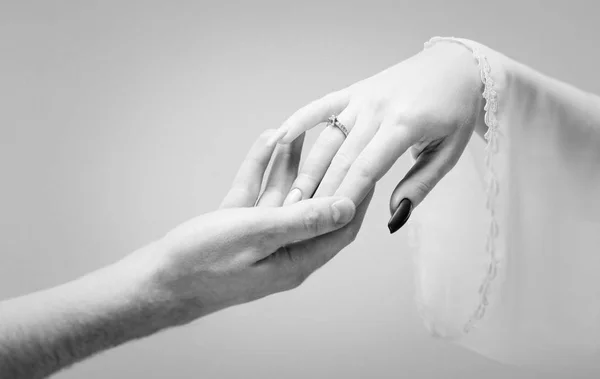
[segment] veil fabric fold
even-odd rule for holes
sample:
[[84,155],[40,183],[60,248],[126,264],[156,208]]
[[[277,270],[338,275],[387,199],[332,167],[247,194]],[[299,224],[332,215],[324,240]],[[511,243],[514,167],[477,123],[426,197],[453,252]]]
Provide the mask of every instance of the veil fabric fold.
[[[413,213],[411,222],[417,241],[414,251],[417,305],[427,328],[433,335],[450,340],[490,358],[507,363],[545,367],[570,364],[597,352],[600,341],[600,98],[543,75],[485,46],[469,40],[450,38],[433,38],[431,43],[460,43],[472,50],[486,83],[484,97],[492,91],[497,103],[491,107],[488,97],[488,118],[479,121],[478,128],[487,128],[486,140],[475,134],[459,162]],[[495,127],[494,136],[488,132]]]

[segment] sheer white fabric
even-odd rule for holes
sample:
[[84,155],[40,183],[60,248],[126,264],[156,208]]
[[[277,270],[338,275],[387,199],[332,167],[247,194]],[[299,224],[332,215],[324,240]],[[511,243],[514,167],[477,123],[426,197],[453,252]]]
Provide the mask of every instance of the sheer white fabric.
[[417,303],[425,324],[433,335],[448,339],[493,359],[508,363],[548,366],[570,364],[595,353],[600,343],[600,102],[599,98],[547,77],[473,41],[449,38],[435,38],[429,43],[460,43],[474,52],[474,70],[478,62],[485,85],[486,119],[479,121],[478,128],[487,128],[486,141],[475,135],[455,168],[445,177],[410,217],[417,241],[414,253],[416,272]]

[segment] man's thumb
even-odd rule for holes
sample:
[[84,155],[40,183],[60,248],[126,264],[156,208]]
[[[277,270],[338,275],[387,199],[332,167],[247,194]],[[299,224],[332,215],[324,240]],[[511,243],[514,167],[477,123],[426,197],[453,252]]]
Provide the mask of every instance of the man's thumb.
[[331,232],[340,228],[349,223],[353,218],[355,214],[355,205],[350,199],[341,197],[323,197],[321,198],[311,199],[299,202],[291,205],[278,208],[265,208],[265,211],[270,212],[269,223],[273,231],[275,231],[274,242],[279,246],[302,240],[308,239]]

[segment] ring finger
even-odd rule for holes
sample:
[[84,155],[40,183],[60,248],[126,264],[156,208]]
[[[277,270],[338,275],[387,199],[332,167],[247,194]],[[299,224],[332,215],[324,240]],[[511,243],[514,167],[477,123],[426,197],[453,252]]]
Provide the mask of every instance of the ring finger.
[[[343,132],[337,127],[328,125],[321,133],[314,146],[311,150],[298,175],[291,188],[292,189],[285,200],[284,205],[292,204],[301,200],[311,198],[317,189],[329,166],[336,153],[346,138]],[[352,130],[356,113],[355,109],[350,105],[337,116],[338,121],[344,125],[348,131]]]
[[315,194],[316,197],[330,196],[334,194],[342,182],[348,171],[358,156],[373,138],[377,132],[380,124],[379,120],[375,118],[375,112],[369,109],[363,109],[358,115],[352,133],[349,134],[335,155]]

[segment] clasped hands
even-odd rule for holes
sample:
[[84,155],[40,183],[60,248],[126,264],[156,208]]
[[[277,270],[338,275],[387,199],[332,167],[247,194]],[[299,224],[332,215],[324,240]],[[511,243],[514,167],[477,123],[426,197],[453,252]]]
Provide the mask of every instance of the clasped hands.
[[[391,218],[388,226],[392,232],[401,227],[412,211],[457,161],[470,138],[483,110],[481,94],[482,86],[474,59],[468,50],[454,44],[438,44],[376,75],[310,103],[296,112],[277,130],[266,131],[255,143],[242,164],[231,188],[218,211],[200,216],[179,226],[148,248],[140,250],[128,258],[151,273],[144,282],[145,292],[159,294],[184,317],[172,322],[185,323],[212,312],[296,287],[350,243],[358,233],[377,182],[408,149],[416,162],[393,192],[390,201]],[[340,130],[331,126],[324,129],[300,169],[299,162],[305,132],[328,119],[333,114],[350,131],[347,139]],[[271,159],[272,167],[267,179],[264,174]]]

